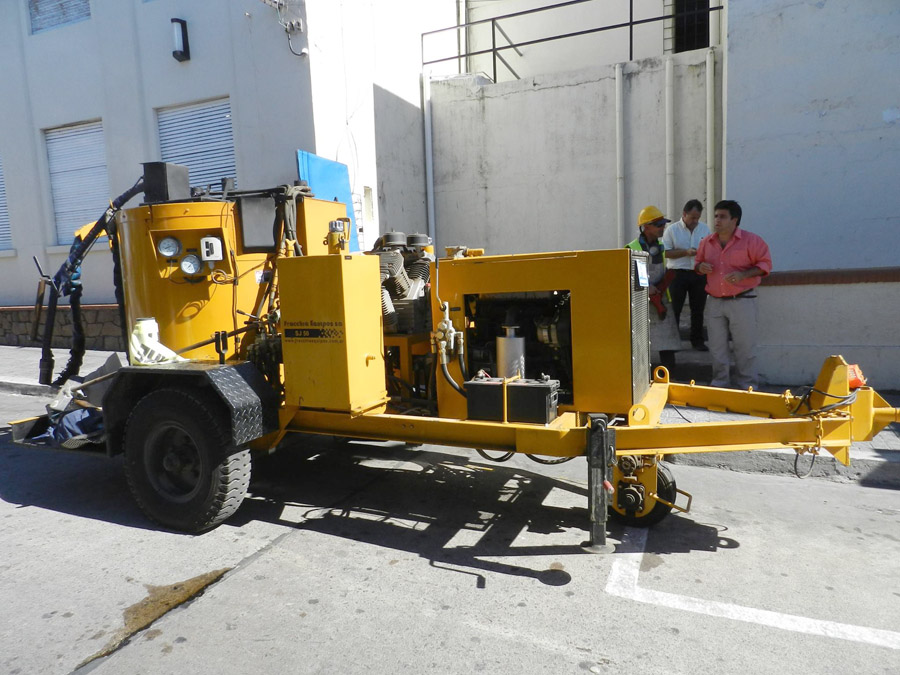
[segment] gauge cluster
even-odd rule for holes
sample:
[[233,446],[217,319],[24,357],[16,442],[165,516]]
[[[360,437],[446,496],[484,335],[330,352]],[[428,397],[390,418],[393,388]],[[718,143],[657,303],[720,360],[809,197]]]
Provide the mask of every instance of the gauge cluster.
[[204,236],[196,243],[196,233],[190,232],[190,243],[183,242],[181,238],[170,234],[162,237],[156,243],[156,250],[160,258],[165,261],[168,267],[176,267],[188,280],[198,280],[214,270],[216,262],[223,261],[223,243],[221,237],[211,236]]

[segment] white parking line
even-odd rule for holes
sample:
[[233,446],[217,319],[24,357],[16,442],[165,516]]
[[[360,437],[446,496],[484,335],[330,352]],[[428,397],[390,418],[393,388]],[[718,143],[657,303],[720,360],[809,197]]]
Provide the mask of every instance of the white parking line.
[[647,539],[647,530],[640,528],[626,528],[620,553],[616,554],[605,591],[611,595],[643,603],[661,606],[679,610],[773,627],[784,630],[876,645],[893,649],[900,649],[900,633],[896,632],[798,616],[641,588],[638,583],[641,562]]

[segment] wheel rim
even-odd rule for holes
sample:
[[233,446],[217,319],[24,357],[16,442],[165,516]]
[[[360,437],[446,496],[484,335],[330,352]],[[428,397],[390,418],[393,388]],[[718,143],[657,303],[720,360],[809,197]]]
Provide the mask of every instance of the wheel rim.
[[146,439],[144,458],[145,470],[150,483],[155,491],[169,500],[177,502],[187,502],[195,496],[201,489],[203,465],[201,453],[190,434],[182,426],[170,423],[159,428]]

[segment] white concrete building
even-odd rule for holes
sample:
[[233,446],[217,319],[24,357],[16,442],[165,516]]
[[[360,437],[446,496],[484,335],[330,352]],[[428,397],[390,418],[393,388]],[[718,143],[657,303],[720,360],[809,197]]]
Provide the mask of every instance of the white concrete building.
[[[238,188],[271,187],[298,179],[296,150],[304,150],[348,164],[356,214],[371,242],[381,226],[411,232],[425,230],[421,85],[421,32],[457,23],[456,0],[361,0],[284,0],[237,0],[6,0],[0,4],[0,177],[0,307],[32,303],[37,279],[33,256],[51,273],[63,262],[76,228],[99,217],[107,201],[130,186],[141,175],[141,162],[164,159],[188,164],[194,184],[217,184],[221,177],[234,176]],[[85,303],[113,301],[110,256],[103,246],[96,246],[85,263]],[[190,59],[172,58],[179,26],[172,18],[185,21]]]

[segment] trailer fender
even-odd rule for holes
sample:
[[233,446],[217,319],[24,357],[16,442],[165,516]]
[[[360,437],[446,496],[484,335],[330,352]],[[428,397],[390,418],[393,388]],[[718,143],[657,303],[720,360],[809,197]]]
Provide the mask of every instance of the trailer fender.
[[204,395],[220,408],[229,423],[228,433],[234,446],[242,446],[278,429],[278,396],[252,363],[220,364],[196,362],[185,362],[143,366],[131,366],[120,369],[104,397],[103,404],[104,420],[107,433],[107,453],[111,456],[122,453],[125,424],[135,404],[148,393],[159,388],[180,388]]

